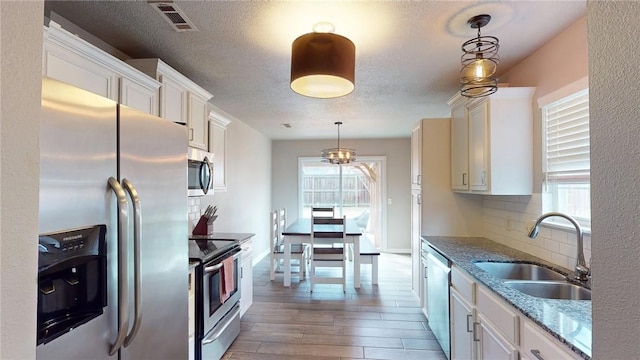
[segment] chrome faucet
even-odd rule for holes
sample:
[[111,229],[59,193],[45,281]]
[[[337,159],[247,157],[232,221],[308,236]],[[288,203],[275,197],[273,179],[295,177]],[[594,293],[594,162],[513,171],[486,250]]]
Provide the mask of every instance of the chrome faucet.
[[571,222],[575,226],[577,237],[577,255],[575,269],[574,279],[581,281],[587,281],[590,270],[587,266],[584,256],[583,243],[583,233],[581,227],[575,219],[568,215],[557,212],[551,212],[543,214],[539,217],[534,225],[530,230],[528,234],[529,238],[533,239],[537,237],[540,223],[545,219],[549,217],[556,216],[564,218]]

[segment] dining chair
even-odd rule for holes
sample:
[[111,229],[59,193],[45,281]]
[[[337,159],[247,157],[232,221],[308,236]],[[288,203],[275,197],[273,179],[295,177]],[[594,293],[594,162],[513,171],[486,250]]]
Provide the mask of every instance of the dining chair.
[[311,217],[319,217],[332,218],[335,216],[335,212],[333,207],[312,207],[311,210]]
[[[310,267],[309,271],[310,283],[310,292],[313,292],[314,285],[319,283],[334,284],[342,283],[343,287],[343,292],[346,292],[346,261],[345,257],[346,239],[346,216],[339,218],[316,217],[312,215],[311,220],[310,241],[312,249],[310,257]],[[326,268],[328,267],[333,268],[338,267],[342,268],[342,277],[333,276],[332,272],[319,274],[316,270],[319,268]],[[341,246],[330,246],[335,244],[341,244]]]
[[[280,267],[284,260],[284,238],[282,234],[286,226],[286,210],[283,209],[270,212],[270,241],[271,245],[270,258],[270,279],[271,281],[275,280],[275,272],[281,272]],[[291,260],[297,260],[299,267],[300,280],[304,280],[307,272],[307,266],[310,246],[307,244],[291,244]],[[280,219],[281,212],[283,217],[282,222]]]

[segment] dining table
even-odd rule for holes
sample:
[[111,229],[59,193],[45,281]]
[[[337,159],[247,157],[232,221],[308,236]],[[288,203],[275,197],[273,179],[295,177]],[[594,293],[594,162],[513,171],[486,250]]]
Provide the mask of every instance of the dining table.
[[[282,233],[283,237],[284,253],[284,286],[289,287],[291,283],[291,244],[299,244],[310,243],[311,233],[311,218],[299,218],[289,225],[286,228]],[[360,288],[360,239],[362,232],[355,219],[346,219],[346,237],[345,242],[353,244],[354,288]],[[341,227],[338,225],[315,224],[314,231],[341,231]],[[322,243],[322,238],[315,238],[314,243]],[[332,244],[336,239],[329,239]]]

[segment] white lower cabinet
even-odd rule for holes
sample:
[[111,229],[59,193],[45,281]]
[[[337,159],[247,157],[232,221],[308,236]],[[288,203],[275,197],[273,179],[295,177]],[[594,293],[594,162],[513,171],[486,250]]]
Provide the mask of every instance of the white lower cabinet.
[[471,276],[453,264],[451,271],[450,306],[451,346],[451,360],[462,360],[576,360],[581,358],[559,341],[551,336],[542,328],[522,315],[514,308],[493,294],[488,288],[475,282]]
[[475,349],[476,345],[474,339],[475,308],[465,300],[459,293],[452,289],[451,292],[450,313],[451,329],[451,360],[467,360],[475,358]]
[[478,325],[477,327],[479,334],[475,335],[479,337],[479,354],[478,359],[483,360],[518,360],[518,350],[516,346],[512,344],[504,337],[500,333],[483,314],[478,314]]
[[252,245],[252,240],[251,239],[244,241],[241,245],[242,250],[241,257],[241,287],[240,310],[240,316],[243,316],[244,314],[252,304],[253,294],[253,288]]
[[533,323],[529,321],[525,321],[523,325],[521,353],[521,360],[570,360],[581,359],[578,355],[570,351],[555,339],[550,336]]

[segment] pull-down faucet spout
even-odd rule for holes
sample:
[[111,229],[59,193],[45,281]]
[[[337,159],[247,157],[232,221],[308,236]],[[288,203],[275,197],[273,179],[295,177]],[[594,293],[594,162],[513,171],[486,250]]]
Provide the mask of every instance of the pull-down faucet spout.
[[577,254],[574,277],[575,279],[583,282],[588,280],[588,276],[590,272],[584,257],[583,242],[583,233],[581,227],[575,219],[568,215],[557,212],[550,212],[542,215],[538,218],[534,226],[529,230],[528,237],[533,239],[537,237],[540,223],[545,219],[549,217],[556,216],[564,218],[571,222],[574,226],[576,230],[577,240]]

